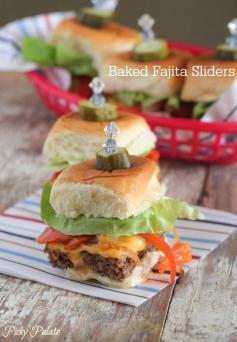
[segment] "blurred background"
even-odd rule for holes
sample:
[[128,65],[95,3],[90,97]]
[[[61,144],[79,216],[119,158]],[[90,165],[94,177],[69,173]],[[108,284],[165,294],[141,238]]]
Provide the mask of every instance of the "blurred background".
[[[177,1],[173,0],[120,0],[116,14],[117,21],[131,26],[136,27],[137,18],[144,12],[151,14],[157,21],[155,29],[158,36],[182,42],[187,42],[212,47],[223,41],[228,33],[226,25],[229,20],[237,16],[237,0],[181,0]],[[14,19],[26,16],[53,11],[72,10],[80,11],[81,7],[91,4],[89,0],[43,0],[39,1],[31,0],[9,0],[5,1],[1,0],[2,5],[0,15],[0,26]]]

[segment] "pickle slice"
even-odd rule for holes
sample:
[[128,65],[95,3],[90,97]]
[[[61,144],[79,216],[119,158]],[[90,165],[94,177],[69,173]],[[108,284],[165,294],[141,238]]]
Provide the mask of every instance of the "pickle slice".
[[216,55],[218,59],[223,60],[231,60],[229,61],[237,60],[237,48],[232,48],[230,47],[226,44],[222,44],[218,46],[217,47]]
[[132,166],[131,162],[129,158],[129,155],[126,149],[124,148],[119,147],[116,152],[111,153],[109,154],[104,151],[104,150],[97,152],[96,157],[96,169],[100,170],[109,171],[115,170],[118,169],[126,169],[131,167]]
[[142,62],[146,62],[159,59],[163,59],[167,58],[169,54],[169,50],[168,45],[166,41],[161,39],[155,39],[153,40],[143,41],[136,46],[133,52],[133,56],[134,60]]
[[82,14],[81,23],[87,26],[94,28],[103,28],[109,25],[110,22],[113,17],[114,12],[111,11],[99,10],[95,8],[90,7],[86,7],[82,9]]
[[80,116],[83,120],[92,121],[110,121],[114,120],[118,118],[118,114],[116,105],[110,103],[106,103],[101,106],[96,106],[92,103],[89,101],[81,101],[80,104]]

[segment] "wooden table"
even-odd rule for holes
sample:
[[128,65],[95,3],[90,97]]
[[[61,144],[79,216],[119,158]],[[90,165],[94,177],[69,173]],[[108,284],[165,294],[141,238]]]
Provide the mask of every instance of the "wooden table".
[[[132,342],[143,341],[200,341],[237,341],[237,263],[236,256],[237,233],[233,233],[224,243],[188,274],[185,278],[174,290],[168,288],[158,296],[138,308],[95,299],[85,296],[2,275],[0,275],[0,341],[21,341],[20,337],[2,338],[5,325],[13,325],[30,329],[34,325],[48,326],[60,329],[60,335],[55,337],[37,337],[37,341],[114,341]],[[1,146],[0,161],[0,211],[39,188],[42,182],[47,176],[42,169],[43,159],[41,152],[42,145],[48,130],[55,118],[40,102],[29,83],[23,76],[16,74],[0,74],[0,142]],[[163,178],[168,186],[168,194],[180,199],[214,208],[237,212],[237,165],[221,166],[207,166],[199,164],[162,160],[161,165]]]

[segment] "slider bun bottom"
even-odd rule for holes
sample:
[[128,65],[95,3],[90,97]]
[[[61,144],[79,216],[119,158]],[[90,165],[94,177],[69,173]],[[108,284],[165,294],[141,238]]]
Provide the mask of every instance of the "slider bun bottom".
[[141,264],[135,267],[130,276],[126,278],[121,282],[113,280],[108,277],[103,276],[89,269],[85,271],[76,270],[72,268],[68,268],[65,273],[67,278],[78,281],[95,280],[107,286],[118,288],[124,288],[133,287],[146,281],[148,277],[148,275],[151,270],[156,264],[158,262],[162,255],[159,251],[154,251],[146,254],[146,256],[142,259]]

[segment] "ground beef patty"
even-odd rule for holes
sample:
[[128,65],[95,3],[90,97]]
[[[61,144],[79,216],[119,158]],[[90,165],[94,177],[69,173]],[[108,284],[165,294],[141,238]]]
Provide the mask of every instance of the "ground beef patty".
[[[92,254],[84,250],[81,254],[84,263],[90,267],[93,271],[101,275],[117,281],[122,281],[129,276],[132,272],[136,265],[136,261],[132,258],[128,257],[121,259],[110,257],[104,257],[98,254]],[[45,252],[47,252],[49,256],[49,260],[54,267],[58,267],[64,269],[69,268],[73,268],[73,265],[69,258],[68,254],[57,250],[52,251],[52,250],[46,247]],[[139,259],[143,259],[145,255],[155,249],[153,246],[149,246],[142,250],[137,253]]]
[[59,250],[52,250],[47,247],[47,245],[46,244],[45,252],[48,254],[49,260],[53,267],[58,267],[64,269],[73,267],[73,263],[70,260],[68,254],[63,252]]
[[121,281],[123,280],[130,275],[134,268],[136,264],[135,260],[131,258],[128,257],[123,259],[119,259],[111,257],[104,257],[98,254],[91,254],[86,251],[82,252],[82,257],[85,264],[89,265],[92,270],[102,276],[110,277],[109,278],[114,280]]

